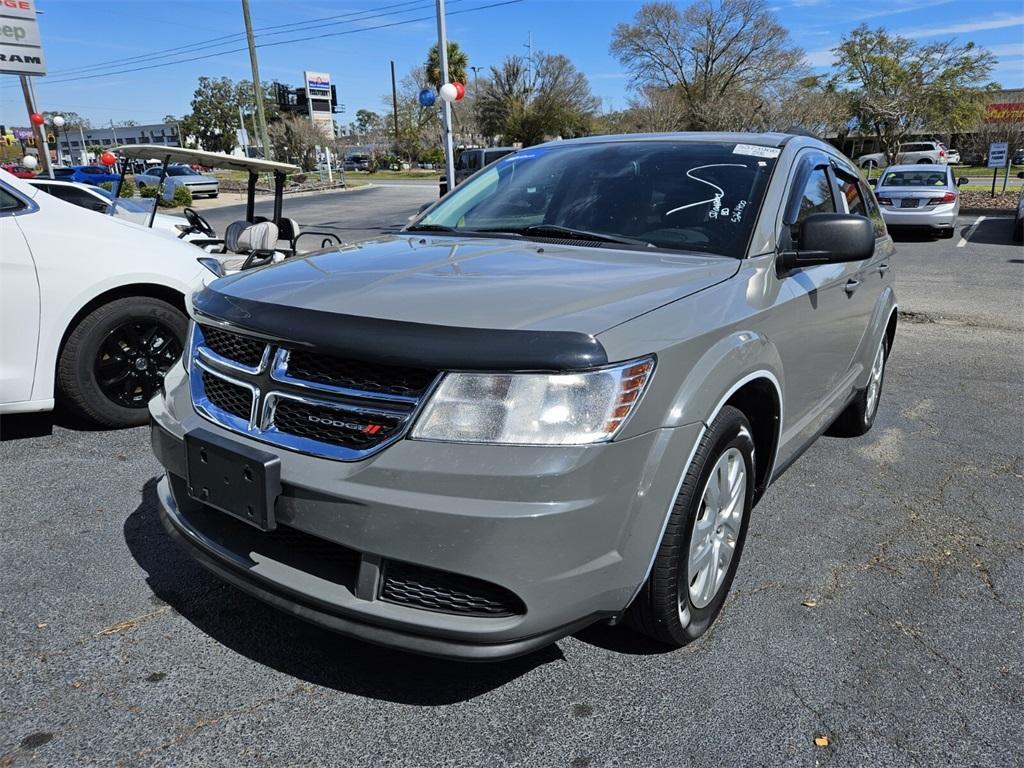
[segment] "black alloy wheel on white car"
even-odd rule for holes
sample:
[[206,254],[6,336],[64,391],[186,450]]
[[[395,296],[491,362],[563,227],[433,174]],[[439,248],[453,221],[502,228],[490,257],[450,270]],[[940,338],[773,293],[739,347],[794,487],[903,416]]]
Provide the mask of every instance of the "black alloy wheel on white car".
[[187,333],[188,319],[180,310],[167,302],[152,297],[126,297],[102,305],[86,315],[70,333],[62,349],[58,364],[58,385],[61,398],[72,410],[101,427],[120,428],[144,424],[148,419],[147,403],[159,390],[164,374],[181,356]]

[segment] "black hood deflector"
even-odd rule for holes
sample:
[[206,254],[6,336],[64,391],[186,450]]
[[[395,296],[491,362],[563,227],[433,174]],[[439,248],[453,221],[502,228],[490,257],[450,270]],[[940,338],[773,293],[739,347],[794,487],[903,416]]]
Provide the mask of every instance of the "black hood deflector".
[[526,371],[555,371],[591,369],[608,363],[606,350],[594,336],[574,331],[534,331],[454,327],[349,315],[262,302],[223,294],[210,286],[195,294],[192,303],[196,319],[228,324],[242,331],[289,347],[310,349],[339,356],[374,362],[451,370]]

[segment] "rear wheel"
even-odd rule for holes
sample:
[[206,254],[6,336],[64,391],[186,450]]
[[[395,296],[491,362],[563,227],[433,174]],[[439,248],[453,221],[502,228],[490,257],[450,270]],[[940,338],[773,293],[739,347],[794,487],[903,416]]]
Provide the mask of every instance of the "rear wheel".
[[741,411],[726,405],[701,440],[676,499],[649,578],[627,613],[627,622],[645,635],[666,644],[681,646],[698,638],[709,628],[721,610],[734,578],[743,548],[754,491],[754,448],[750,424]]
[[130,297],[115,300],[92,311],[71,332],[62,350],[58,365],[58,384],[65,403],[80,415],[101,426],[118,428],[144,424],[148,419],[147,403],[159,388],[163,376],[181,355],[187,332],[187,318],[180,310],[164,301],[148,297]]
[[888,338],[884,333],[873,361],[867,386],[858,393],[852,401],[829,428],[826,435],[836,437],[856,437],[866,434],[871,428],[878,410],[884,379],[885,366],[888,353]]

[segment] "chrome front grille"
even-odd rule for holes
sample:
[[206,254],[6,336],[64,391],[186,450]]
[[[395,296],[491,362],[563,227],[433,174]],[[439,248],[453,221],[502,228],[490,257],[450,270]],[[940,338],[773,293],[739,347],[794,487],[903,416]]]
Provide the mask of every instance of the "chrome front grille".
[[345,461],[362,459],[401,438],[410,427],[419,407],[439,376],[439,372],[416,368],[378,365],[368,361],[354,361],[307,350],[293,350],[232,331],[195,324],[189,352],[192,401],[198,413],[216,424],[258,440],[310,455]]

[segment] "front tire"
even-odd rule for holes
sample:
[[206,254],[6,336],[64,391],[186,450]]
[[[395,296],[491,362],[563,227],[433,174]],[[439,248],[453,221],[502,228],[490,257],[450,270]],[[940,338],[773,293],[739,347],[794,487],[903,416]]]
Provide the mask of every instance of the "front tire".
[[148,418],[147,402],[158,390],[163,376],[181,355],[187,332],[187,317],[178,309],[165,301],[148,297],[129,297],[115,300],[94,310],[82,319],[69,335],[60,354],[57,379],[62,400],[77,414],[102,427],[120,428],[144,424]]
[[702,438],[677,496],[649,578],[627,613],[626,620],[635,629],[657,641],[679,647],[695,640],[707,631],[721,610],[737,570],[745,539],[754,492],[755,480],[754,446],[750,424],[742,412],[730,406],[725,406]]
[[873,361],[867,386],[861,390],[828,429],[826,435],[836,437],[857,437],[866,434],[872,427],[878,411],[884,380],[885,366],[889,352],[888,338],[884,333]]

